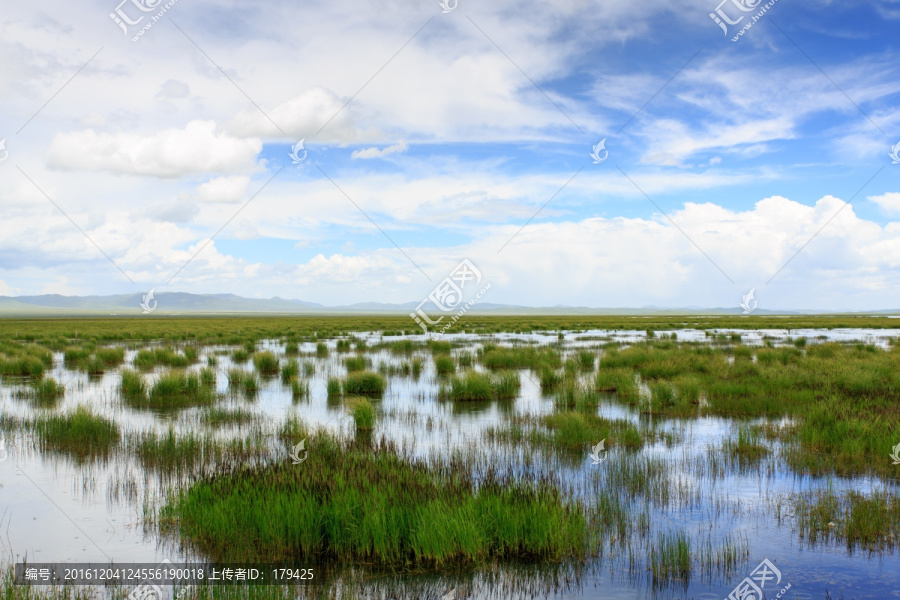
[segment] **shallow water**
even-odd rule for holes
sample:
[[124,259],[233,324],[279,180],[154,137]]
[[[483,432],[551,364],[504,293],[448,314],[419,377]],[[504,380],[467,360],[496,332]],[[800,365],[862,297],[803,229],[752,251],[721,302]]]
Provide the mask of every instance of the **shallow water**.
[[[731,573],[714,572],[704,575],[696,562],[690,582],[655,589],[646,569],[646,549],[633,544],[634,563],[626,546],[605,547],[604,554],[576,574],[559,567],[502,566],[495,570],[456,576],[382,576],[372,581],[415,597],[438,597],[453,586],[470,598],[516,597],[530,591],[539,597],[617,599],[722,599],[766,557],[776,564],[790,590],[782,598],[825,598],[826,589],[835,598],[900,598],[900,557],[894,552],[869,554],[832,544],[810,545],[799,538],[789,513],[777,519],[778,508],[790,513],[785,499],[795,493],[827,488],[865,492],[886,488],[898,492],[898,482],[866,478],[817,478],[797,475],[784,466],[775,443],[769,458],[750,470],[712,468],[707,457],[733,432],[735,421],[719,418],[660,420],[642,416],[608,398],[599,407],[600,414],[671,433],[671,439],[648,444],[638,455],[666,461],[666,476],[676,492],[673,499],[648,505],[652,533],[684,530],[691,538],[693,551],[708,541],[717,544],[730,534],[747,540],[750,555]],[[67,456],[40,452],[29,434],[6,433],[7,458],[0,463],[0,538],[4,554],[33,562],[146,562],[203,560],[143,525],[144,503],[159,501],[169,485],[123,451],[107,461],[80,465]],[[521,390],[515,401],[460,404],[436,401],[438,382],[429,352],[417,350],[425,368],[419,377],[390,376],[384,398],[377,402],[380,417],[375,434],[393,440],[416,456],[443,456],[475,445],[524,474],[551,471],[570,484],[572,493],[584,499],[604,485],[608,471],[619,462],[637,458],[611,447],[607,462],[593,466],[589,457],[547,456],[485,442],[485,431],[516,415],[550,413],[554,400],[543,395],[533,372],[520,370]],[[277,377],[264,382],[253,400],[228,395],[227,370],[234,366],[250,370],[253,364],[233,365],[229,354],[218,355],[218,390],[224,397],[219,405],[248,407],[260,416],[263,429],[272,435],[272,460],[287,459],[273,435],[289,414],[296,414],[312,425],[349,432],[351,422],[341,407],[326,396],[327,377],[344,375],[343,358],[331,340],[329,358],[316,358],[314,344],[301,344],[299,361],[316,363],[308,399],[293,403],[290,390]],[[63,411],[84,403],[117,422],[125,435],[152,430],[197,431],[201,409],[187,409],[173,415],[134,410],[122,404],[118,394],[119,370],[95,379],[64,367],[61,353],[55,356],[51,376],[66,384],[66,394],[57,407]],[[803,336],[811,343],[828,340],[884,345],[900,335],[899,330],[724,330],[713,333],[740,333],[743,343],[788,343]],[[564,333],[563,349],[594,347],[609,342],[632,343],[647,338],[641,331],[586,331]],[[559,344],[555,334],[445,335],[445,340],[470,344],[453,352],[473,351],[481,342]],[[5,379],[0,386],[0,406],[4,414],[25,418],[36,413],[31,403],[16,394],[22,385]],[[375,365],[411,359],[379,349],[365,353]],[[702,341],[710,338],[704,331],[674,330],[679,341]],[[231,351],[225,347],[205,347],[194,372],[206,364],[206,355]],[[258,347],[283,355],[283,344],[267,341]],[[238,437],[245,430],[225,427],[219,434]],[[377,344],[378,334],[359,334]],[[125,358],[128,365],[137,351],[130,348]],[[765,588],[770,599],[779,591]]]

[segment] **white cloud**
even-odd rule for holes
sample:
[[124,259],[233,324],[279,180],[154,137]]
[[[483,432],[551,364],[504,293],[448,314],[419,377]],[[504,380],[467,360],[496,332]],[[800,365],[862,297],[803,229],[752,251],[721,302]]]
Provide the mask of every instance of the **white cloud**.
[[893,193],[887,193],[877,196],[869,196],[868,200],[874,202],[884,210],[890,213],[900,213],[900,193],[895,192]]
[[214,178],[200,185],[197,189],[196,196],[199,200],[207,202],[224,203],[232,203],[244,200],[250,181],[250,176],[239,175]]
[[168,129],[148,137],[130,133],[98,133],[93,130],[56,134],[47,153],[48,166],[55,169],[97,171],[164,178],[174,178],[192,174],[246,172],[256,169],[255,159],[262,149],[262,143],[258,138],[238,139],[218,130],[212,121],[193,120],[182,129]]
[[396,153],[404,153],[407,149],[407,145],[403,140],[397,144],[380,149],[375,147],[354,151],[351,155],[351,159],[364,159],[379,158]]

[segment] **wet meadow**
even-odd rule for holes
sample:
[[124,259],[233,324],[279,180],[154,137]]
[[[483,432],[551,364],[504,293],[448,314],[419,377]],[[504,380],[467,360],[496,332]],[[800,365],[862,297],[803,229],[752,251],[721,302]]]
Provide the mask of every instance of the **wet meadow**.
[[888,317],[663,316],[643,317],[465,317],[447,335],[426,337],[408,317],[199,318],[152,316],[140,319],[0,320],[0,537],[3,598],[126,598],[131,588],[18,586],[12,582],[12,563],[26,562],[286,564],[315,569],[316,581],[294,586],[192,586],[164,591],[171,598],[482,598],[723,599],[766,559],[778,568],[779,579],[764,590],[769,598],[891,598],[900,592],[900,328]]

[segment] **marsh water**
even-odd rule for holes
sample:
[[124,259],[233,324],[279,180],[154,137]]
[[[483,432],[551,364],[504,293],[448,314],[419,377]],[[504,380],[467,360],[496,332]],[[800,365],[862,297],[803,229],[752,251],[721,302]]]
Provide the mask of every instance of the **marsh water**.
[[[641,413],[605,395],[598,409],[600,416],[628,420],[658,432],[654,442],[644,446],[639,454],[665,461],[670,496],[642,502],[633,515],[648,513],[651,535],[682,530],[690,537],[692,552],[729,542],[745,549],[731,568],[705,567],[694,555],[691,579],[660,586],[648,575],[646,543],[636,540],[610,544],[586,566],[504,564],[457,573],[373,574],[366,589],[374,597],[438,598],[455,587],[458,598],[542,597],[616,599],[723,599],[766,558],[781,572],[781,583],[765,588],[769,599],[791,584],[781,598],[900,598],[900,559],[894,551],[869,552],[830,542],[810,543],[799,536],[788,499],[794,494],[814,490],[853,490],[865,495],[877,490],[900,491],[900,465],[894,478],[802,476],[787,468],[775,440],[770,455],[750,469],[715,463],[714,452],[739,424],[724,418],[663,419]],[[66,455],[42,451],[26,429],[4,433],[7,454],[0,464],[0,550],[11,561],[48,562],[187,562],[205,559],[173,537],[161,534],[144,517],[164,500],[168,489],[187,482],[146,469],[128,452],[116,452],[106,460],[80,461]],[[387,438],[416,457],[447,456],[462,449],[477,450],[481,462],[499,461],[528,476],[548,472],[571,484],[569,492],[583,497],[604,484],[606,475],[625,454],[611,446],[605,463],[594,464],[590,457],[537,452],[493,441],[486,433],[518,416],[547,414],[554,410],[553,398],[543,394],[534,372],[518,370],[521,386],[519,397],[509,401],[462,403],[437,400],[439,382],[429,350],[420,348],[405,356],[380,347],[364,353],[374,368],[420,357],[424,367],[418,378],[407,374],[387,375],[387,390],[377,403],[378,421],[373,435]],[[206,356],[217,357],[219,405],[246,408],[260,417],[252,426],[216,427],[215,436],[242,437],[252,428],[270,436],[264,460],[290,460],[274,434],[289,415],[299,415],[310,425],[353,435],[352,421],[342,406],[326,395],[326,380],[346,374],[342,360],[356,352],[337,353],[335,340],[328,340],[329,356],[317,356],[315,343],[300,344],[299,362],[315,364],[308,397],[297,401],[280,378],[263,379],[258,393],[250,398],[229,393],[228,368],[253,369],[253,363],[232,364],[231,347],[205,346],[194,371],[206,365]],[[65,394],[53,410],[65,411],[84,404],[117,423],[126,439],[131,432],[201,431],[201,408],[162,413],[128,408],[119,396],[120,368],[95,378],[66,367],[59,352],[48,375],[65,385]],[[446,335],[443,339],[454,343],[453,353],[473,352],[484,343],[556,345],[563,354],[586,348],[602,352],[603,344],[644,341],[646,334],[640,331],[587,331],[563,334]],[[740,336],[743,344],[788,343],[797,336],[816,341],[860,342],[886,347],[900,330],[815,330],[719,331]],[[23,383],[6,378],[0,387],[2,413],[27,420],[41,410],[22,397]],[[710,338],[705,331],[673,331],[679,341],[700,342]],[[355,335],[371,345],[405,339],[362,332]],[[284,357],[284,343],[266,340],[256,347]],[[125,361],[127,367],[140,347],[128,344]]]

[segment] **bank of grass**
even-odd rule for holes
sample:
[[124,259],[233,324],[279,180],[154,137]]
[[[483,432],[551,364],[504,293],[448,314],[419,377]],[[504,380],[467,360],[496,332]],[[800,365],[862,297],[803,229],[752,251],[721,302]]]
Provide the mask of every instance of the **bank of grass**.
[[798,531],[801,537],[812,544],[825,543],[841,543],[849,550],[860,549],[872,552],[896,549],[900,543],[900,497],[888,491],[878,491],[865,495],[853,491],[838,493],[830,489],[817,492],[795,495],[792,499]]
[[42,449],[71,455],[79,459],[91,457],[106,457],[120,441],[121,434],[117,425],[113,422],[94,413],[86,406],[79,406],[72,412],[65,414],[54,414],[37,417],[30,423]]
[[387,446],[361,449],[320,432],[307,445],[309,458],[299,466],[285,460],[265,467],[245,468],[203,479],[171,497],[161,512],[162,521],[213,560],[222,562],[318,560],[404,566],[443,566],[457,563],[484,564],[503,559],[554,561],[584,557],[594,551],[598,534],[589,515],[579,504],[565,500],[560,491],[547,483],[526,482],[509,476],[491,475],[475,483],[464,469],[431,465],[401,456]]

